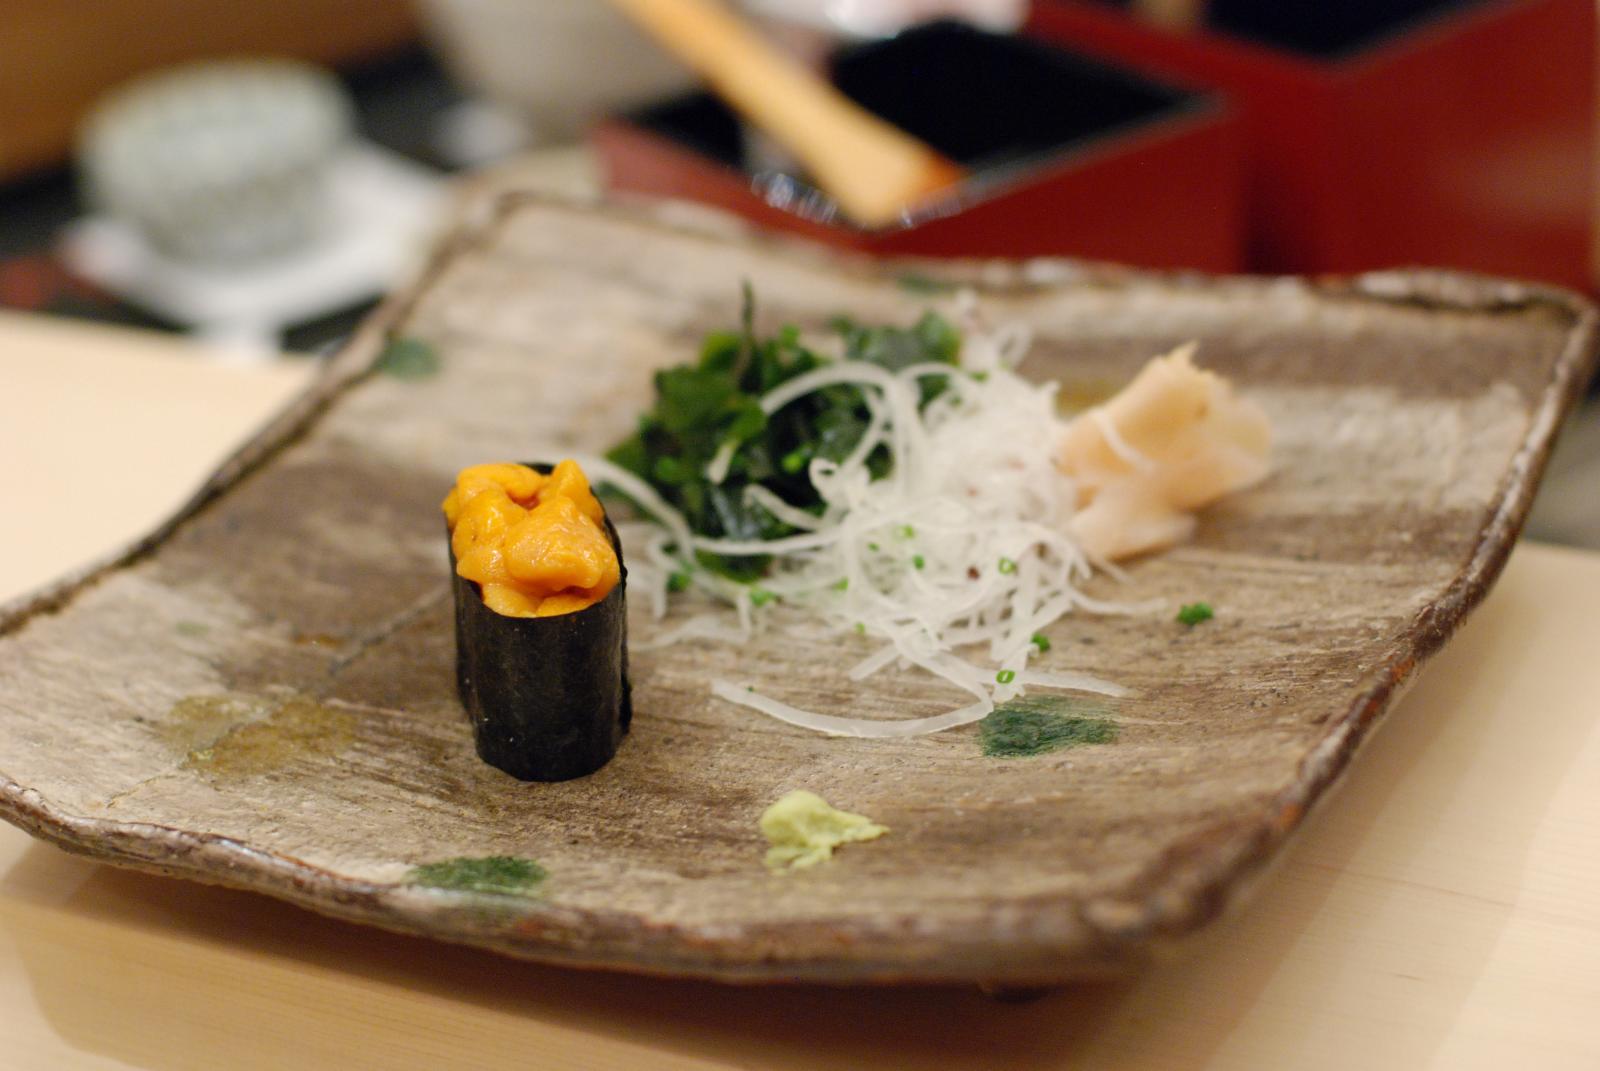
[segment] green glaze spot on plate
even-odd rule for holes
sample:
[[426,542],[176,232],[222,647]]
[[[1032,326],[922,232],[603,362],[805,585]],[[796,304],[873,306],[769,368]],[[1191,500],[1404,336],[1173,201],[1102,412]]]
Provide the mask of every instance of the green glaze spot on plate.
[[512,896],[530,895],[547,877],[547,871],[534,860],[505,856],[479,858],[462,857],[413,867],[407,877],[407,883],[438,889]]
[[1112,743],[1118,736],[1118,727],[1112,720],[1097,716],[1098,710],[1059,696],[1023,697],[999,706],[979,723],[979,742],[985,756],[1001,758],[1031,757],[1071,747]]
[[199,773],[212,781],[236,779],[270,773],[293,763],[320,760],[340,753],[356,739],[357,713],[347,708],[324,704],[307,696],[291,693],[274,697],[228,693],[188,696],[175,703],[157,729],[166,740],[183,752],[182,769]]
[[940,294],[951,293],[959,289],[956,283],[917,272],[907,272],[900,275],[896,281],[900,288],[909,293],[918,294]]
[[376,364],[377,369],[386,374],[402,380],[418,380],[430,378],[438,373],[441,364],[438,354],[432,345],[420,339],[402,336],[391,341],[380,356]]

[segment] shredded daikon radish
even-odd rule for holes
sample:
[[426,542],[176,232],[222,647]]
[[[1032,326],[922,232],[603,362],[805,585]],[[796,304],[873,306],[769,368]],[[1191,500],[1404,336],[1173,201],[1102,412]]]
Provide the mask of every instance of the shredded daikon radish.
[[706,468],[706,477],[712,484],[721,484],[727,477],[730,465],[739,445],[738,441],[734,439],[729,439],[722,444]]
[[873,738],[891,738],[924,735],[967,724],[980,720],[993,710],[993,703],[980,702],[939,715],[916,719],[884,720],[845,718],[806,711],[757,693],[749,686],[742,687],[723,680],[716,680],[712,682],[712,693],[729,702],[749,707],[785,722],[831,735]]
[[807,511],[793,506],[783,500],[770,490],[758,484],[748,484],[743,491],[746,501],[758,504],[780,521],[791,526],[806,531],[814,531],[822,527],[827,523],[825,519]]
[[[942,715],[906,720],[837,717],[808,712],[725,680],[713,683],[715,695],[793,724],[836,735],[904,738],[975,722],[1026,688],[1055,688],[1125,696],[1120,686],[1082,673],[1029,670],[1039,631],[1075,608],[1114,613],[1127,608],[1086,597],[1076,586],[1091,575],[1092,564],[1066,530],[1078,498],[1078,486],[1055,465],[1055,450],[1066,422],[1057,414],[1054,386],[1031,383],[1013,372],[1030,342],[1023,329],[986,330],[970,306],[960,368],[931,362],[892,372],[864,362],[840,360],[781,384],[759,400],[768,416],[813,391],[849,384],[862,390],[871,418],[862,438],[843,462],[814,459],[806,472],[824,505],[820,515],[792,506],[764,487],[750,486],[743,493],[799,532],[773,541],[715,539],[692,536],[683,517],[638,478],[601,459],[578,459],[598,483],[612,483],[665,529],[649,545],[640,572],[686,571],[694,585],[735,607],[738,623],[702,613],[649,640],[651,648],[694,638],[743,642],[765,615],[748,587],[691,566],[694,552],[773,556],[770,574],[756,585],[762,597],[813,612],[836,627],[885,641],[848,673],[859,681],[895,665],[920,666],[976,700]],[[866,462],[881,443],[891,451],[894,465],[885,477],[873,480]],[[920,382],[927,377],[944,377],[947,389],[919,409]],[[719,450],[706,473],[715,482],[726,477],[733,450]],[[653,576],[645,580],[654,606],[667,581]],[[981,648],[986,666],[956,655],[957,648]]]

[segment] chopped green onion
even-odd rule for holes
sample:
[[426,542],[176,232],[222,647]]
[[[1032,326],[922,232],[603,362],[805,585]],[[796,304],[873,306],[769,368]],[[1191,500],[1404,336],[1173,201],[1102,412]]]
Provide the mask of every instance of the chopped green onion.
[[869,542],[867,546],[870,552],[878,552],[880,549],[879,545],[875,542]]
[[1186,626],[1192,627],[1214,617],[1214,611],[1208,603],[1202,601],[1181,606],[1176,619]]
[[915,569],[920,570],[924,569],[926,563],[924,556],[920,554],[917,554],[912,557],[912,563]]
[[1030,639],[1030,643],[1036,646],[1041,654],[1050,650],[1051,646],[1050,640],[1044,634],[1035,632]]
[[1009,669],[1005,669],[998,672],[996,676],[996,681],[1003,685],[1012,683],[1015,679],[1015,672]]
[[667,582],[667,591],[677,593],[687,590],[691,582],[689,572],[678,570],[671,573]]
[[757,607],[762,606],[774,600],[776,596],[773,592],[759,588],[751,588],[750,595],[752,605]]
[[1017,571],[1017,563],[1010,558],[1002,557],[998,563],[999,572],[1006,575],[1013,574]]
[[848,589],[849,581],[847,577],[841,578],[832,585],[833,589],[839,591],[844,591]]
[[911,524],[902,525],[898,530],[898,535],[903,538],[908,539],[915,537],[915,529]]
[[859,634],[865,634],[866,630],[865,624],[862,622],[857,622],[855,625],[855,631]]

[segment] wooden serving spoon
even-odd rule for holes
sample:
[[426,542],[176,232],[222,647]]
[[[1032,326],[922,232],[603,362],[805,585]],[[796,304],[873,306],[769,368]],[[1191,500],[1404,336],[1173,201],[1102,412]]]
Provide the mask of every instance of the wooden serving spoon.
[[787,149],[808,171],[813,179],[856,223],[880,227],[898,221],[906,210],[965,178],[964,170],[922,142],[859,107],[804,66],[776,48],[715,0],[610,0],[620,9],[708,82],[725,101]]

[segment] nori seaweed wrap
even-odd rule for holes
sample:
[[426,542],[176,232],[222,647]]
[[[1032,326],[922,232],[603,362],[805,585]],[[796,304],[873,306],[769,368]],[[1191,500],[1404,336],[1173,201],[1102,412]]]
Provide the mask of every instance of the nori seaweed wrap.
[[[456,622],[457,676],[460,697],[472,720],[478,754],[486,762],[524,781],[562,781],[594,773],[612,757],[631,721],[631,693],[627,670],[626,570],[616,529],[601,511],[602,529],[617,557],[620,578],[603,598],[581,609],[549,616],[509,616],[487,606],[479,584],[459,575],[454,547],[450,554]],[[552,472],[550,465],[529,465],[543,476]]]

